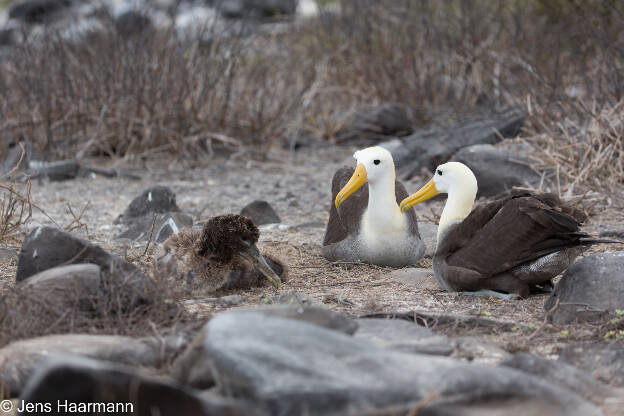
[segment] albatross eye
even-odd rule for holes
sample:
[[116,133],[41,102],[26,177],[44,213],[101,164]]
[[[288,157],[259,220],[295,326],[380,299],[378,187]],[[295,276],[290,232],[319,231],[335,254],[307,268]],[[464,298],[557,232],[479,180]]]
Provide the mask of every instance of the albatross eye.
[[442,176],[443,172],[439,169],[438,168],[437,173],[439,176]]
[[379,159],[375,159],[377,160],[373,160],[375,161],[373,162],[375,165],[379,165],[380,164],[380,160]]

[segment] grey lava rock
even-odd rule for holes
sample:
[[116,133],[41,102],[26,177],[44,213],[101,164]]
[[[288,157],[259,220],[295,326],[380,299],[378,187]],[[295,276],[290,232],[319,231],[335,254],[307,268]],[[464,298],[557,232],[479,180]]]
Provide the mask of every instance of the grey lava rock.
[[590,373],[595,378],[613,386],[624,387],[624,340],[620,340],[612,343],[604,344],[582,344],[566,346],[560,353],[559,360],[572,365]]
[[491,115],[480,113],[458,122],[451,126],[435,124],[409,135],[382,145],[390,150],[393,156],[395,164],[401,177],[408,179],[420,173],[423,168],[432,173],[436,166],[447,161],[459,150],[465,147],[477,144],[494,144],[508,137],[515,137],[519,132],[524,120],[524,115],[521,109],[513,107]]
[[605,230],[600,232],[599,236],[605,238],[611,238],[620,239],[624,241],[624,230],[618,230],[613,229],[609,230]]
[[99,411],[73,412],[57,407],[59,403],[104,403],[109,414],[164,415],[180,415],[195,416],[212,415],[219,416],[258,415],[255,410],[244,405],[242,401],[224,399],[213,395],[201,395],[195,391],[176,384],[166,379],[145,374],[134,369],[83,358],[64,357],[56,359],[39,370],[29,383],[21,398],[26,403],[49,403],[54,412],[28,412],[22,414],[100,414],[105,412]]
[[241,210],[240,214],[249,218],[257,225],[272,224],[281,222],[280,218],[274,209],[267,201],[259,200],[255,200],[247,205]]
[[572,322],[599,322],[605,319],[617,309],[624,309],[624,255],[624,251],[609,253],[599,253],[590,255],[578,260],[568,268],[543,307],[547,310],[555,309],[549,316],[554,324],[564,324]]
[[124,212],[115,222],[120,223],[128,224],[140,217],[149,216],[151,219],[151,214],[163,214],[173,212],[179,212],[180,210],[176,203],[176,194],[168,187],[160,185],[156,185],[145,190],[131,202]]
[[512,415],[549,415],[586,416],[602,414],[597,408],[576,395],[518,371],[506,368],[471,364],[446,357],[401,352],[382,348],[344,334],[299,321],[272,317],[251,312],[222,313],[207,323],[204,345],[215,382],[226,397],[245,397],[270,414],[340,415],[347,414],[399,414],[410,411],[427,396],[435,391],[435,397],[425,402],[422,414],[463,416],[490,413]]
[[86,357],[133,366],[152,367],[160,366],[183,346],[171,339],[143,338],[144,339],[110,335],[93,335],[69,334],[67,335],[51,335],[14,342],[0,349],[0,362],[4,363],[0,370],[0,377],[8,388],[13,396],[20,395],[29,379],[37,369],[54,358],[61,356],[71,356]]
[[[279,305],[273,306],[256,308],[245,311],[234,311],[229,313],[240,313],[244,316],[250,312],[260,315],[295,320],[342,332],[349,335],[354,334],[358,328],[358,323],[353,319],[327,309],[300,305]],[[174,363],[172,372],[175,379],[193,387],[203,389],[209,388],[215,384],[211,368],[211,362],[207,355],[208,354],[205,348],[206,328],[204,327],[185,351]]]
[[215,382],[210,362],[206,355],[204,344],[206,334],[205,327],[203,328],[185,350],[174,362],[172,366],[171,374],[173,378],[182,384],[190,386],[194,388],[205,390],[215,386]]
[[579,395],[589,401],[601,406],[609,399],[622,399],[621,404],[624,405],[624,390],[615,389],[600,382],[590,375],[571,365],[565,363],[561,361],[547,359],[531,354],[522,353],[514,355],[509,359],[501,363],[501,365],[517,369],[564,388]]
[[110,254],[101,248],[89,242],[73,236],[67,232],[51,227],[37,227],[26,236],[20,251],[16,276],[17,282],[22,281],[40,272],[62,265],[88,263],[96,264],[101,267],[103,272],[114,272],[126,275],[127,279],[137,282],[146,282],[150,280],[137,267],[120,258]]
[[10,46],[14,44],[15,38],[15,30],[12,28],[1,28],[0,31],[0,47]]
[[46,23],[55,18],[65,10],[72,6],[72,0],[26,0],[13,5],[9,11],[9,18],[22,20],[27,23],[34,24]]
[[92,310],[92,301],[97,298],[101,291],[101,267],[94,264],[72,264],[74,265],[60,266],[45,270],[19,282],[16,286],[30,297],[39,299],[47,304],[56,304],[63,309],[67,309],[76,307],[84,311]]
[[341,143],[347,142],[356,143],[360,145],[370,145],[378,143],[385,137],[407,136],[413,132],[412,124],[405,109],[404,105],[393,103],[386,103],[374,108],[361,111],[356,114],[353,122],[349,126],[337,133],[337,141]]
[[131,179],[136,180],[141,178],[125,172],[121,172],[114,169],[108,169],[93,167],[84,167],[74,160],[65,160],[49,162],[44,160],[34,149],[30,143],[26,142],[21,142],[21,147],[18,145],[11,146],[5,159],[0,165],[0,174],[8,172],[14,169],[18,173],[24,172],[28,174],[31,179],[48,179],[51,181],[62,181],[69,180],[79,177],[85,177],[102,176],[111,178],[116,177]]
[[506,148],[493,146],[488,144],[481,144],[463,148],[454,155],[451,160],[463,163],[471,169],[477,178],[479,196],[491,197],[511,190],[513,186],[531,187],[538,188],[541,178],[535,171],[530,168],[528,159],[512,152]]
[[63,161],[47,162],[35,162],[31,161],[29,164],[29,173],[32,179],[48,179],[51,181],[62,181],[74,179],[81,173],[81,165],[73,160],[61,160]]
[[21,145],[15,145],[9,148],[5,159],[0,166],[0,173],[5,173],[15,169],[18,171],[22,171],[28,169],[31,161],[39,161],[41,158],[29,142],[21,142]]
[[278,15],[292,15],[295,13],[298,1],[296,0],[216,0],[214,4],[216,8],[224,17],[233,18],[257,18],[272,17]]
[[365,340],[383,348],[390,348],[405,352],[447,356],[453,352],[454,347],[445,336],[437,335],[430,329],[402,319],[361,318],[356,320],[358,328],[354,336],[357,339]]
[[193,225],[193,218],[187,214],[180,212],[172,212],[163,214],[155,214],[155,219],[152,215],[147,215],[137,218],[130,224],[129,229],[122,233],[116,238],[126,238],[135,241],[147,241],[151,237],[151,241],[161,243],[163,242],[173,234],[177,234],[179,230],[185,227],[189,227]]
[[152,23],[148,15],[138,10],[127,10],[115,18],[115,27],[118,33],[123,37],[130,37],[150,32],[153,27]]

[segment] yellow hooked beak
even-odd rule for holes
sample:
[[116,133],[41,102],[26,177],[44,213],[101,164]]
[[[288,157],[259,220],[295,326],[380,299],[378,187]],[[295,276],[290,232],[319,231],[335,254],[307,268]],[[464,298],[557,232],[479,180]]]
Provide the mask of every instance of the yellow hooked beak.
[[415,193],[408,197],[404,199],[400,204],[400,208],[402,213],[403,213],[415,205],[431,198],[439,193],[436,187],[434,182],[432,178],[430,181]]
[[335,207],[338,208],[349,196],[363,185],[368,182],[366,170],[363,164],[358,164],[352,176],[348,182],[340,191],[337,195],[335,201]]

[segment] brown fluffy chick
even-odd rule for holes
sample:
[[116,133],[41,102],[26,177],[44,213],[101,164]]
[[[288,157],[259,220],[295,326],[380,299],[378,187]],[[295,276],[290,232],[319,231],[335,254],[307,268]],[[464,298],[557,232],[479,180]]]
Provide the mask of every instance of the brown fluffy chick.
[[267,280],[278,289],[287,274],[286,266],[278,260],[269,256],[261,254],[256,245],[259,238],[259,231],[255,224],[248,218],[237,214],[228,214],[211,218],[204,225],[201,231],[193,228],[184,228],[177,234],[172,235],[163,245],[165,253],[161,260],[168,263],[172,260],[183,263],[186,269],[191,271],[204,280],[211,290],[255,287],[265,285]]

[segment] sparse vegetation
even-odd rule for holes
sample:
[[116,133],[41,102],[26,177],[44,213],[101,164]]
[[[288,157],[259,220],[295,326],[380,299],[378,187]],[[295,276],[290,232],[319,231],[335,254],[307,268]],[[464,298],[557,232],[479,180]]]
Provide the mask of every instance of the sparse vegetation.
[[143,284],[137,284],[122,273],[102,273],[99,291],[90,294],[85,285],[77,280],[73,286],[74,293],[69,293],[63,296],[45,296],[39,291],[33,292],[31,288],[18,286],[5,288],[0,299],[0,347],[17,340],[52,334],[79,333],[106,334],[138,336],[158,335],[182,330],[193,324],[191,315],[179,303],[187,294],[184,283],[172,282],[170,277],[154,271],[153,278]]
[[6,240],[14,234],[20,226],[24,224],[32,217],[31,184],[28,179],[23,187],[15,181],[13,176],[14,170],[0,174],[0,243],[6,244]]
[[[604,187],[611,189],[622,181],[622,167],[616,163],[621,150],[620,103],[624,89],[624,4],[610,0],[577,0],[566,2],[519,0],[504,2],[500,8],[484,0],[432,2],[421,0],[343,1],[340,14],[322,13],[319,21],[302,24],[286,34],[239,37],[231,31],[225,36],[209,28],[191,38],[179,39],[171,29],[124,37],[113,31],[87,35],[83,42],[68,41],[53,33],[21,47],[0,63],[0,115],[4,137],[13,140],[28,138],[40,148],[65,156],[101,154],[110,155],[147,155],[160,152],[174,152],[187,159],[225,147],[237,151],[254,148],[249,154],[260,158],[277,139],[309,134],[331,141],[356,109],[391,100],[407,105],[415,125],[433,119],[456,118],[479,107],[494,107],[512,104],[525,106],[529,112],[528,138],[542,154],[544,163],[557,162],[561,191],[573,195],[583,192],[583,184],[610,176]],[[569,142],[560,157],[548,153],[559,139]],[[589,157],[596,160],[589,169],[577,167]]]

